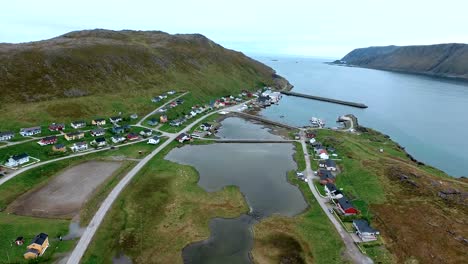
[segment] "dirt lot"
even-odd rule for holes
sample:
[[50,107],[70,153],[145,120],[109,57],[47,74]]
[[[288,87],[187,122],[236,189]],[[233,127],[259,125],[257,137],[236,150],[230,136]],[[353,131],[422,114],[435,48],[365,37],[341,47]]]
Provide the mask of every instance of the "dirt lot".
[[46,185],[26,193],[8,206],[7,211],[15,214],[41,217],[70,218],[78,214],[80,209],[87,199],[94,191],[101,184],[121,166],[120,162],[90,161],[74,166],[64,171],[53,179]]

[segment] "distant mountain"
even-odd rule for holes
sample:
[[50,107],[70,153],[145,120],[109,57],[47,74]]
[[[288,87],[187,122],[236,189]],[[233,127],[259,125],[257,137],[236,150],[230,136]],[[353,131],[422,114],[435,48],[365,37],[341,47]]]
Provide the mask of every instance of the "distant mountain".
[[[228,92],[233,83],[251,84],[247,88],[262,84],[286,88],[290,85],[286,80],[275,74],[273,69],[238,52],[224,48],[200,34],[179,34],[173,35],[158,31],[115,31],[99,29],[71,32],[49,40],[18,44],[0,44],[0,102],[34,102],[54,99],[92,95],[101,95],[143,90],[158,87],[163,91],[171,88],[192,90],[197,89],[206,94]],[[181,87],[180,83],[191,83],[191,86]]]
[[468,44],[437,44],[439,45],[415,46],[396,46],[376,47],[362,48],[353,50],[341,59],[341,63],[348,65],[385,70],[399,71],[411,73],[425,74],[434,76],[447,77],[453,77],[468,80]]

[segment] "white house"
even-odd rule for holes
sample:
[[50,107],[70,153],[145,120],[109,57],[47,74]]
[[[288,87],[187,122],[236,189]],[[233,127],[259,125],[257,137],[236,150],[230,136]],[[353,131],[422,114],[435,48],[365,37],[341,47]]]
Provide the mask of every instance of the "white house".
[[4,141],[12,139],[14,137],[14,133],[9,131],[5,132],[1,132],[0,135],[0,141]]
[[103,137],[99,137],[101,138],[97,138],[91,142],[91,144],[96,146],[99,147],[103,147],[107,145],[106,139]]
[[335,161],[328,159],[324,160],[319,162],[319,167],[331,171],[336,171],[337,169],[337,167]]
[[77,129],[81,128],[86,127],[86,122],[84,121],[75,121],[71,123],[71,127],[75,129]]
[[159,143],[160,142],[160,138],[158,136],[154,136],[150,138],[149,137],[148,144],[152,144],[155,145]]
[[143,136],[147,137],[151,136],[153,131],[150,129],[145,129],[141,131],[140,132],[139,134]]
[[173,95],[177,92],[175,90],[171,90],[166,93],[169,95]]
[[116,124],[119,122],[120,122],[124,119],[121,118],[123,117],[117,116],[113,117],[110,117],[109,119],[111,123]]
[[326,183],[324,187],[325,192],[328,198],[333,199],[339,199],[343,197],[343,196],[340,190],[339,191],[333,183]]
[[71,152],[77,152],[84,151],[88,149],[88,144],[85,142],[79,142],[77,143],[76,143],[72,146],[69,148],[73,151]]
[[373,241],[377,240],[377,235],[380,235],[379,231],[371,227],[370,226],[366,220],[360,219],[356,219],[358,220],[353,220],[353,226],[354,226],[356,230],[356,234],[360,237],[363,242]]
[[21,128],[20,133],[20,135],[25,136],[31,136],[42,133],[41,132],[41,127],[37,126],[38,127],[25,128]]
[[327,160],[325,159],[329,159],[329,155],[326,153],[320,153],[319,155],[320,159]]
[[25,153],[17,155],[15,155],[11,156],[7,161],[5,164],[6,166],[11,167],[16,167],[25,163],[29,162],[29,155]]
[[111,139],[113,143],[118,143],[123,142],[127,139],[125,137],[121,136],[114,136],[112,137],[111,138]]
[[212,129],[212,124],[207,123],[203,123],[200,127],[200,129],[204,130],[202,131],[207,131]]

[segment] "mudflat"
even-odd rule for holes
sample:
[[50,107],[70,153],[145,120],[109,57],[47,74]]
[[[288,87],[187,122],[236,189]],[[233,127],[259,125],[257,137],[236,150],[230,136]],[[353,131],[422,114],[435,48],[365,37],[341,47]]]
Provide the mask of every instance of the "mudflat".
[[102,183],[109,177],[121,166],[121,162],[88,161],[67,169],[55,177],[48,183],[40,188],[26,193],[20,197],[7,207],[7,211],[15,214],[22,215],[42,217],[65,218],[71,218],[78,214],[81,208],[88,198],[96,189]]

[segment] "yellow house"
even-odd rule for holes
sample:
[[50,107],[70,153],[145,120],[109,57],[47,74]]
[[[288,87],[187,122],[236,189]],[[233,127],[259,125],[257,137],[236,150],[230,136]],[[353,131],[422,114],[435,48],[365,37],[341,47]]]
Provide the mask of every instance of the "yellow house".
[[73,140],[77,140],[85,137],[85,136],[84,132],[78,131],[74,132],[73,132],[65,134],[65,136],[64,136],[67,141]]
[[93,119],[91,122],[92,125],[103,126],[101,125],[106,125],[106,120],[102,118],[97,118],[99,119]]
[[31,243],[27,248],[27,252],[24,254],[24,258],[27,259],[34,259],[38,257],[43,255],[43,254],[49,246],[48,235],[44,233],[41,233],[35,237]]

